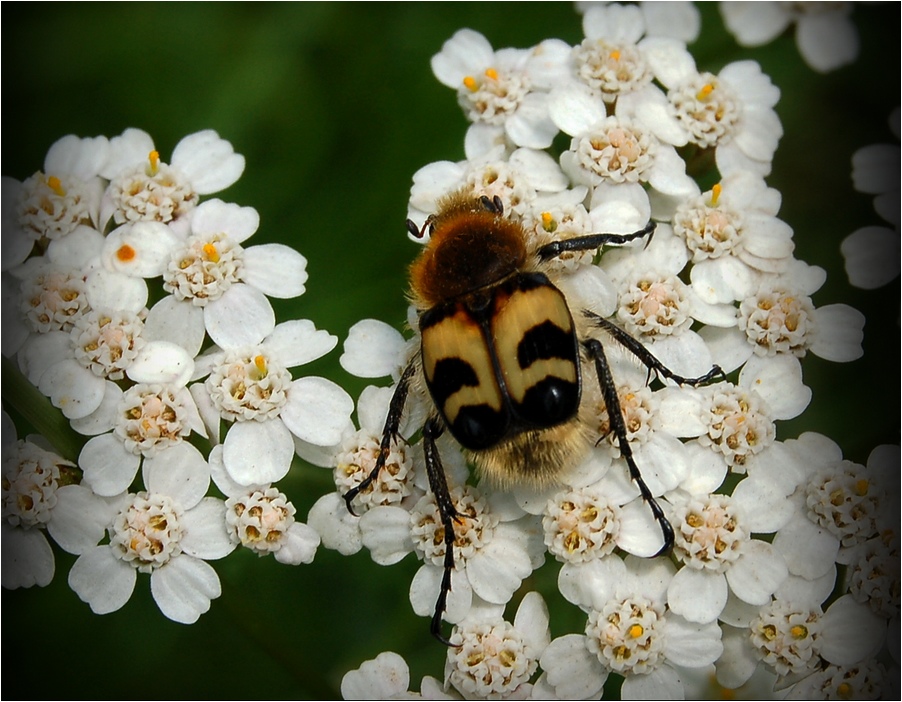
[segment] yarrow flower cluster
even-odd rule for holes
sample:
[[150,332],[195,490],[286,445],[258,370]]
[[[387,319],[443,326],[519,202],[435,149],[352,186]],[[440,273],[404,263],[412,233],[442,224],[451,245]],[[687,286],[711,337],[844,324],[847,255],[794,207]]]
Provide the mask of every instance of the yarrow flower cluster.
[[[293,377],[291,370],[332,351],[338,339],[303,319],[277,323],[269,297],[294,298],[305,292],[306,259],[284,244],[247,245],[260,223],[255,209],[208,197],[235,183],[244,171],[245,159],[212,129],[191,134],[178,142],[167,164],[146,132],[129,128],[115,138],[65,136],[50,147],[42,169],[22,182],[3,177],[4,353],[85,439],[76,461],[64,460],[38,439],[15,440],[15,429],[3,413],[3,587],[47,586],[54,574],[54,556],[45,533],[62,549],[78,556],[67,578],[72,589],[97,613],[115,612],[129,600],[139,572],[149,575],[152,595],[165,617],[184,623],[196,621],[220,594],[220,580],[208,560],[222,558],[240,546],[289,564],[310,563],[321,540],[316,532],[298,519],[291,500],[272,483],[287,475],[295,453],[295,440],[329,447],[349,430],[352,401],[344,391],[323,377]],[[220,494],[210,493],[211,478]]]
[[[443,197],[462,190],[483,198],[523,227],[529,248],[598,232],[630,234],[655,221],[652,240],[602,251],[566,253],[545,268],[576,314],[581,306],[630,333],[639,352],[602,333],[632,459],[675,532],[671,558],[658,557],[662,532],[633,479],[592,364],[583,364],[581,420],[589,434],[587,456],[544,492],[519,485],[505,492],[471,478],[460,447],[443,435],[437,441],[453,511],[454,562],[443,620],[453,624],[444,682],[424,677],[420,693],[409,692],[409,670],[398,654],[384,653],[344,676],[344,698],[595,698],[612,675],[621,677],[623,698],[689,698],[704,675],[723,688],[738,688],[753,679],[800,697],[836,690],[892,694],[888,670],[873,660],[898,628],[898,523],[885,516],[898,509],[898,447],[877,446],[867,467],[844,459],[837,444],[817,433],[783,438],[778,422],[800,416],[813,397],[803,382],[803,362],[810,353],[836,363],[861,357],[864,316],[846,304],[823,304],[817,297],[827,274],[794,256],[793,230],[779,215],[782,195],[766,183],[783,131],[775,111],[781,91],[754,61],[736,61],[714,73],[698,67],[685,42],[697,34],[692,10],[587,4],[583,17],[585,39],[573,48],[552,39],[528,49],[494,49],[485,37],[470,28],[458,31],[431,60],[437,79],[452,88],[471,125],[465,138],[466,161],[429,163],[414,175],[408,210],[412,238],[423,239]],[[424,387],[411,385],[398,435],[382,437],[391,396],[420,346],[416,310],[408,312],[408,336],[376,320],[362,320],[350,330],[340,362],[352,374],[365,378],[392,377],[390,388],[367,388],[358,405],[361,429],[319,462],[333,468],[337,491],[321,498],[309,518],[337,536],[324,545],[350,554],[367,547],[374,561],[387,566],[414,552],[422,563],[409,589],[412,608],[419,616],[432,616],[445,569],[446,529],[426,479],[431,459],[417,432],[434,408]],[[585,630],[530,641],[502,619],[503,609],[546,556],[559,563],[559,593],[585,614]],[[758,44],[795,19],[801,51],[820,70],[835,69],[810,52],[813,31],[846,32],[832,21],[818,24],[802,11],[739,41]],[[650,354],[680,379],[706,376],[708,383],[679,383],[642,360]],[[368,477],[374,479],[346,510],[341,496]],[[727,26],[739,28],[738,9],[723,5]],[[540,596],[526,593],[516,618]],[[380,451],[386,467],[373,474]]]

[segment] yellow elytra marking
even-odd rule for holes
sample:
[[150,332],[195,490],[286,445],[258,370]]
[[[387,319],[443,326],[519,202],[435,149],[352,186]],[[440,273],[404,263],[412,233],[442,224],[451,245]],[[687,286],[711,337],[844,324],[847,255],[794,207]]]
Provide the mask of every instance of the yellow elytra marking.
[[484,404],[499,412],[502,407],[501,391],[496,380],[489,351],[480,328],[462,308],[461,309],[424,330],[422,334],[422,342],[424,370],[427,380],[433,383],[437,364],[440,360],[458,358],[468,364],[475,374],[477,381],[476,385],[463,386],[445,400],[442,410],[448,422],[453,424],[462,407]]
[[498,310],[492,321],[492,333],[501,370],[509,396],[517,402],[522,402],[529,389],[547,377],[554,377],[577,383],[577,370],[572,360],[560,358],[537,359],[527,368],[521,369],[518,357],[518,347],[525,334],[535,326],[550,322],[569,334],[572,330],[572,320],[562,294],[550,284],[525,291],[514,291],[506,302],[498,305]]

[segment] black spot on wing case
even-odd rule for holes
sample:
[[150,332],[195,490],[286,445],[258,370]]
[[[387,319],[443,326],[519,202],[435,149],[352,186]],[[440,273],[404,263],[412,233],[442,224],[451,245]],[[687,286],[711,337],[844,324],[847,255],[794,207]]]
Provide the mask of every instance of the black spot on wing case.
[[540,273],[516,274],[499,285],[432,308],[421,316],[422,354],[426,384],[452,435],[466,448],[477,451],[490,448],[505,439],[527,430],[547,428],[568,420],[576,414],[580,401],[579,347],[570,313],[563,295]]

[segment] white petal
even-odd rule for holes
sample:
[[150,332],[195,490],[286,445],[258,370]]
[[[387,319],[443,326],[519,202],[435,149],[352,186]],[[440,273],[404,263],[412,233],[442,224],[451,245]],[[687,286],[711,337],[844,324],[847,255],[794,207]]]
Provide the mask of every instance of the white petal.
[[471,29],[460,29],[451,38],[444,43],[440,52],[431,58],[431,67],[434,74],[441,83],[456,90],[461,86],[464,77],[484,70],[492,65],[494,60],[494,52],[490,43],[482,34]]
[[305,377],[293,381],[289,393],[289,402],[282,408],[281,417],[293,434],[304,441],[322,446],[330,446],[338,443],[352,424],[350,417],[354,407],[353,399],[342,388],[332,381],[318,377]]
[[735,689],[744,684],[754,673],[758,666],[759,660],[752,646],[751,639],[747,628],[740,628],[724,625],[722,638],[723,646],[723,653],[717,663],[717,672],[716,677],[719,684],[729,689]]
[[543,149],[551,146],[559,128],[549,119],[547,108],[547,95],[539,93],[528,93],[516,113],[510,116],[505,125],[508,135],[516,145],[533,149]]
[[171,165],[177,167],[188,179],[195,191],[202,195],[214,193],[224,189],[238,180],[244,170],[245,160],[243,156],[234,153],[232,145],[228,141],[221,139],[214,130],[205,130],[184,137],[176,146],[172,155]]
[[410,678],[408,665],[401,656],[393,652],[387,651],[379,654],[374,660],[364,662],[359,669],[350,671],[345,674],[341,682],[341,695],[343,700],[387,700],[407,695]]
[[[795,506],[791,501],[786,499],[786,494],[782,486],[772,481],[758,478],[757,472],[754,477],[749,477],[740,481],[732,493],[732,497],[743,513],[742,525],[753,533],[774,533],[791,519],[795,511]],[[771,456],[768,461],[775,460],[771,451]]]
[[782,556],[771,544],[755,539],[743,543],[740,557],[727,572],[726,577],[731,589],[736,596],[749,604],[760,605],[768,603],[773,592],[778,588],[788,575],[788,570]]
[[103,496],[115,496],[125,491],[133,481],[139,466],[141,457],[126,450],[122,442],[110,433],[93,437],[85,445],[80,453],[78,463],[84,472],[83,480],[97,494]]
[[53,405],[61,410],[68,419],[77,419],[86,417],[99,407],[104,397],[106,381],[93,373],[74,360],[67,359],[53,365],[42,375],[38,387],[41,393],[49,397]]
[[44,587],[52,581],[55,570],[55,565],[53,552],[42,530],[13,528],[4,520],[2,527],[2,567],[0,571],[2,578],[2,586],[7,589],[25,588],[35,586]]
[[232,542],[226,529],[226,507],[223,501],[214,497],[205,497],[193,508],[186,512],[182,520],[182,524],[186,531],[180,543],[185,553],[198,558],[209,560],[223,558],[234,550],[236,545]]
[[369,510],[361,516],[359,523],[362,535],[362,543],[368,549],[373,560],[380,565],[391,565],[398,562],[414,549],[410,531],[410,515],[406,510],[399,507],[378,506]]
[[840,543],[832,534],[817,526],[804,516],[799,515],[782,528],[775,537],[773,544],[783,555],[790,573],[813,580],[827,573],[833,567]]
[[47,528],[56,543],[68,553],[81,554],[97,545],[104,537],[106,529],[111,523],[120,506],[120,500],[100,498],[84,485],[65,485],[57,491],[58,502],[53,512],[53,517]]
[[65,267],[84,269],[95,264],[95,258],[101,255],[106,239],[103,234],[90,227],[81,225],[61,239],[56,239],[50,242],[46,255],[49,260]]
[[875,656],[882,647],[886,636],[887,622],[875,614],[867,604],[855,602],[852,595],[844,595],[832,604],[822,618],[821,645],[820,653],[824,659],[837,666],[850,666]]
[[86,296],[90,305],[94,309],[116,309],[138,313],[145,308],[148,298],[148,290],[146,282],[141,278],[99,268],[90,273],[86,280]]
[[231,477],[241,485],[269,483],[277,481],[284,477],[290,468],[294,452],[294,444],[289,431],[281,420],[276,419],[262,422],[252,421],[233,423],[223,444],[223,461]]
[[796,575],[790,574],[775,591],[775,598],[792,602],[801,602],[818,604],[824,602],[833,590],[836,582],[837,574],[836,565],[831,565],[825,574],[812,580]]
[[549,96],[549,115],[559,129],[569,135],[574,136],[587,132],[595,124],[605,118],[606,114],[602,100],[596,97],[586,88],[571,84],[566,86],[554,89]]
[[290,247],[279,244],[268,244],[250,247],[245,251],[243,280],[271,297],[288,299],[300,296],[305,292],[305,283],[308,277],[306,270],[306,259],[299,253]]
[[74,176],[81,180],[87,180],[96,177],[109,157],[109,140],[104,136],[80,138],[75,135],[68,135],[59,139],[51,145],[44,159],[44,172],[50,175],[69,175]]
[[800,52],[808,65],[820,72],[827,72],[856,61],[859,51],[859,41],[858,30],[842,9],[838,8],[832,11],[804,13],[799,17],[796,30],[796,40]]
[[58,331],[53,331],[41,334],[31,334],[19,351],[17,359],[19,368],[32,385],[38,386],[43,375],[51,367],[72,357],[72,345],[71,336],[68,332]]
[[668,603],[671,610],[689,621],[703,624],[715,621],[726,604],[728,591],[727,582],[722,574],[686,567],[682,567],[670,582],[667,593]]
[[592,608],[600,611],[610,599],[614,596],[617,584],[623,580],[626,575],[626,567],[623,560],[614,555],[576,565],[567,563],[562,566],[558,576],[558,587],[561,593],[568,601],[585,609]]
[[312,528],[300,522],[294,522],[282,539],[281,548],[273,555],[278,562],[289,565],[310,564],[314,559],[316,551],[321,542],[320,535]]
[[181,242],[181,238],[175,234],[171,228],[163,223],[152,221],[142,221],[121,226],[114,230],[107,236],[101,255],[104,265],[108,270],[142,278],[152,278],[162,275],[170,261],[171,253]]
[[720,4],[720,9],[725,23],[729,31],[734,34],[738,43],[743,46],[757,46],[768,43],[781,34],[791,21],[791,13],[781,2],[731,2]]
[[210,468],[200,451],[188,442],[181,442],[162,450],[144,460],[142,471],[145,485],[150,492],[166,495],[174,499],[184,509],[189,510],[195,506],[207,492],[210,480]]
[[135,128],[128,128],[120,135],[110,139],[107,160],[99,174],[105,178],[111,180],[126,168],[131,168],[146,160],[149,154],[154,148],[154,143],[148,132]]
[[681,700],[685,699],[683,684],[677,672],[670,666],[662,665],[643,675],[632,675],[625,678],[621,690],[621,700]]
[[194,623],[201,615],[209,610],[212,599],[219,597],[221,593],[220,581],[214,569],[205,561],[183,554],[174,558],[151,574],[151,592],[162,613],[168,618],[177,622],[189,624]]
[[888,228],[872,226],[858,229],[843,240],[841,247],[849,280],[853,286],[869,290],[881,287],[900,275],[900,234]]
[[532,570],[528,556],[525,552],[499,537],[500,525],[492,541],[484,546],[480,552],[469,559],[466,564],[467,574],[473,591],[483,599],[492,603],[505,604]]
[[333,492],[320,497],[311,508],[308,517],[308,524],[321,535],[323,547],[336,550],[343,555],[351,555],[358,552],[362,547],[362,539],[360,530],[358,525],[359,517],[352,515],[348,510],[344,501],[337,493]]
[[753,356],[748,360],[740,373],[739,386],[756,391],[767,403],[770,416],[776,419],[791,419],[802,413],[811,401],[811,389],[802,384],[802,374],[800,362],[796,357],[788,355],[779,355],[771,358]]
[[697,624],[689,622],[677,615],[668,613],[664,649],[666,657],[674,664],[691,668],[704,666],[715,662],[723,651],[723,645],[721,641],[721,631],[717,623]]
[[[411,583],[409,595],[411,604],[415,613],[420,616],[433,616],[435,605],[439,592],[443,572],[442,568],[423,564],[418,570]],[[448,595],[446,610],[443,617],[445,621],[456,623],[462,620],[470,610],[474,593],[463,571],[455,570],[451,573],[451,589]]]
[[206,335],[204,323],[204,310],[188,301],[180,301],[171,295],[166,295],[149,310],[145,323],[143,335],[148,341],[166,341],[178,344],[187,351],[191,358],[197,357]]
[[127,377],[138,383],[163,383],[184,386],[192,376],[194,371],[194,361],[190,354],[181,346],[169,341],[151,341],[146,344],[126,370]]
[[275,329],[275,315],[271,305],[265,295],[254,287],[239,283],[232,286],[218,299],[209,303],[205,308],[205,323],[207,331],[216,344],[224,349],[258,344]]
[[118,408],[123,392],[113,381],[105,381],[103,398],[100,405],[92,413],[81,418],[69,420],[71,427],[80,434],[94,436],[109,431],[115,426],[118,416]]
[[338,338],[323,330],[317,330],[312,322],[308,320],[290,320],[277,325],[271,334],[265,340],[266,349],[276,355],[280,363],[289,368],[305,364],[321,357],[330,352],[337,344]]
[[92,611],[96,614],[107,614],[118,610],[130,599],[136,580],[136,570],[115,556],[109,545],[95,547],[79,556],[69,573],[68,582],[70,586],[80,599],[90,605]]
[[529,592],[522,599],[514,619],[514,627],[519,631],[525,642],[533,647],[537,651],[543,651],[550,642],[550,620],[548,608],[542,596],[537,592]]
[[616,540],[618,546],[629,553],[643,557],[650,557],[656,555],[664,545],[664,539],[660,526],[654,518],[649,507],[640,499],[635,499],[622,507],[620,530]]
[[826,360],[837,362],[846,362],[858,359],[863,355],[862,343],[865,318],[859,311],[845,304],[832,304],[817,308],[815,316],[818,330],[810,348],[813,353]]
[[252,236],[259,228],[260,218],[258,212],[252,207],[247,206],[243,207],[233,203],[227,203],[217,198],[213,198],[200,204],[191,214],[191,232],[204,238],[225,233],[232,242],[242,243]]
[[707,326],[699,331],[699,336],[703,339],[710,350],[713,361],[728,374],[746,362],[753,353],[752,346],[747,342],[745,334],[740,331],[738,327],[722,328]]
[[[692,288],[704,302],[711,304],[728,303],[748,297],[754,292],[755,277],[750,269],[741,261],[733,257],[723,257],[716,259],[702,261],[694,265],[690,273]],[[717,326],[731,326],[736,321],[735,308],[726,322]]]
[[695,61],[683,42],[669,37],[651,36],[642,40],[639,45],[643,56],[659,81],[668,88],[672,88],[690,79],[697,74],[697,70]]
[[364,378],[374,378],[388,376],[395,372],[401,364],[405,341],[402,334],[389,325],[376,319],[365,319],[353,324],[343,345],[343,352],[339,360],[341,367],[353,375]]
[[561,170],[557,162],[551,155],[544,151],[528,148],[520,148],[513,152],[508,160],[509,165],[517,170],[531,187],[537,190],[551,193],[562,191],[568,187],[568,180]]
[[547,672],[547,682],[553,686],[558,699],[565,700],[578,700],[595,698],[601,690],[608,676],[608,670],[600,664],[598,659],[588,648],[585,635],[569,634],[553,640],[541,655],[540,664],[543,670]]
[[645,20],[639,7],[630,5],[615,5],[593,5],[588,8],[583,17],[583,31],[587,38],[594,39],[603,39],[613,43],[620,43],[633,44],[639,41],[645,29]]

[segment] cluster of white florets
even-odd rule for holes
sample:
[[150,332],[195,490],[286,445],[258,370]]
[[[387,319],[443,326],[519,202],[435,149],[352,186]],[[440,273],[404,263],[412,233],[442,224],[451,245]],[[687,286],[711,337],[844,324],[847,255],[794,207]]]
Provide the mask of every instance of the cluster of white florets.
[[[532,246],[597,232],[628,234],[657,221],[654,238],[591,255],[573,254],[549,263],[555,283],[569,297],[624,328],[669,369],[684,377],[702,376],[717,363],[726,374],[696,388],[655,377],[614,340],[603,335],[634,460],[676,532],[673,558],[650,558],[661,548],[662,532],[631,481],[591,367],[583,369],[583,392],[591,398],[594,447],[585,461],[562,477],[562,486],[539,493],[521,487],[505,494],[473,483],[453,442],[439,442],[453,503],[465,517],[454,521],[455,563],[444,619],[454,624],[443,693],[472,697],[585,699],[599,696],[609,674],[621,675],[624,698],[690,697],[689,671],[716,671],[718,685],[735,689],[755,675],[783,687],[817,677],[821,690],[835,684],[889,690],[885,670],[870,665],[899,621],[898,524],[883,518],[897,502],[899,447],[879,446],[866,467],[843,459],[838,446],[819,434],[781,440],[777,422],[799,416],[812,397],[802,380],[802,363],[809,352],[836,363],[861,357],[864,317],[850,306],[816,301],[826,273],[795,258],[792,228],[778,217],[782,195],[765,183],[783,131],[774,108],[781,92],[755,61],[731,62],[715,74],[699,68],[686,46],[699,32],[696,10],[678,2],[638,6],[592,6],[583,17],[585,39],[575,47],[551,39],[529,49],[494,50],[486,38],[470,28],[458,31],[431,61],[436,78],[454,90],[471,124],[465,139],[466,161],[430,163],[414,175],[408,216],[420,228],[444,195],[465,188],[501,201],[505,216],[522,223]],[[337,511],[338,495],[325,496],[315,510],[321,523],[345,536],[332,546],[348,553],[367,546],[378,563],[391,564],[413,551],[423,563],[409,591],[414,611],[430,617],[439,591],[445,541],[433,498],[382,498],[358,519]],[[503,607],[547,554],[561,563],[558,581],[562,596],[586,612],[585,630],[551,640],[541,619],[541,651],[519,643],[518,628],[500,620]],[[418,343],[371,319],[352,327],[341,364],[361,377],[398,376]],[[403,696],[408,690],[387,683],[409,678],[405,663],[393,654],[385,654],[345,676],[344,694],[353,698],[374,689]],[[373,454],[391,390],[365,432],[340,454],[336,471],[346,471],[347,455]],[[427,488],[421,445],[398,443],[391,452],[409,457],[410,490],[418,496]],[[713,163],[704,191],[687,172],[687,158],[705,152]],[[423,416],[429,398],[409,397],[412,417]],[[833,590],[839,564],[854,564],[847,582]],[[571,138],[561,152],[552,146],[561,132]],[[435,694],[433,679],[426,678],[421,695]],[[737,12],[724,5],[724,17],[735,26]]]
[[[182,622],[194,622],[220,593],[219,577],[206,560],[222,558],[240,545],[290,564],[310,562],[321,540],[313,529],[295,519],[295,506],[272,484],[286,475],[295,454],[295,440],[329,447],[350,430],[351,398],[324,378],[293,378],[290,370],[332,350],[338,339],[303,319],[277,324],[269,297],[292,298],[304,293],[307,261],[296,251],[280,244],[246,245],[260,223],[255,209],[207,197],[237,182],[244,169],[244,158],[212,130],[191,134],[178,142],[166,164],[147,133],[131,128],[115,138],[66,136],[51,146],[42,169],[22,182],[4,177],[2,194],[12,213],[4,213],[4,352],[86,439],[75,463],[64,460],[31,439],[17,442],[15,428],[4,424],[3,491],[4,587],[45,585],[54,577],[54,558],[45,531],[66,551],[79,555],[69,575],[70,586],[96,613],[114,612],[130,598],[137,572],[149,574],[155,599],[166,617]],[[206,439],[212,447],[202,454],[191,439]],[[224,499],[208,494],[212,479]]]

